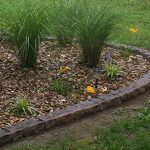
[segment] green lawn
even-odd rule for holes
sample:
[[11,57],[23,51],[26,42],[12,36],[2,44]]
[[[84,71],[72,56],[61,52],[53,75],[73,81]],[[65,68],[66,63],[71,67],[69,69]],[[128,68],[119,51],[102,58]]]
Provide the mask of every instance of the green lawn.
[[[148,0],[105,0],[101,0],[100,3],[102,3],[105,1],[112,9],[120,18],[118,18],[116,28],[112,33],[110,39],[110,40],[115,42],[122,43],[139,46],[139,47],[143,47],[149,49],[150,49],[150,8],[150,1]],[[138,32],[136,33],[132,33],[128,30],[133,27],[138,29]]]
[[133,118],[129,118],[128,120],[123,120],[115,123],[111,126],[103,128],[98,128],[96,131],[95,137],[94,139],[90,141],[87,139],[78,139],[74,137],[70,137],[53,142],[37,144],[38,145],[32,144],[34,145],[21,145],[11,149],[12,150],[150,150],[150,121],[150,100],[149,103],[146,108],[143,108],[137,112],[137,117]]
[[[115,28],[112,33],[109,39],[109,41],[114,42],[127,44],[134,45],[145,48],[150,49],[150,8],[150,0],[96,0],[99,6],[100,5],[106,4],[107,6],[111,8],[113,12],[114,12],[118,15]],[[130,28],[137,28],[139,32],[133,33],[130,32]],[[7,1],[11,3],[12,3],[12,0],[8,0]],[[3,7],[2,9],[0,5],[0,10],[1,10],[5,9]],[[1,2],[5,1],[6,3],[6,0],[2,0],[1,1]],[[47,2],[51,2],[53,1],[49,1]],[[13,0],[13,1],[17,1],[15,0]]]

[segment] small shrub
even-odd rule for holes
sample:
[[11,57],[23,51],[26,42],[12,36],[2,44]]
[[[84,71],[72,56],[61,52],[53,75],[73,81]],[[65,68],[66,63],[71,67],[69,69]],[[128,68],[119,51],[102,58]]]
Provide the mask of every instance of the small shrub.
[[23,96],[18,98],[17,98],[13,107],[13,112],[17,114],[26,114],[24,115],[29,114],[34,114],[35,112],[32,108],[31,106],[30,108],[29,100],[27,96]]
[[49,21],[49,19],[47,15],[46,6],[44,3],[42,4],[38,1],[37,3],[36,1],[32,2],[31,0],[27,0],[23,1],[18,0],[16,1],[5,5],[2,7],[6,8],[4,17],[2,19],[3,25],[5,26],[6,30],[10,35],[10,38],[17,48],[18,51],[16,51],[22,67],[34,67],[36,63],[37,59],[38,51],[41,41],[43,37],[47,32],[47,28]]
[[104,45],[104,42],[108,37],[111,31],[113,26],[114,18],[112,14],[107,10],[102,9],[98,7],[94,6],[85,5],[81,12],[83,13],[82,17],[78,19],[77,24],[77,34],[80,46],[81,46],[83,55],[83,63],[91,67],[95,67],[99,62],[101,54],[102,49]]
[[65,96],[69,96],[73,89],[72,85],[70,85],[72,84],[64,81],[62,81],[58,79],[56,80],[54,80],[52,85],[52,89],[54,90],[59,94]]
[[104,67],[104,72],[108,78],[112,80],[116,78],[121,75],[122,75],[123,72],[120,67],[114,64],[106,64]]

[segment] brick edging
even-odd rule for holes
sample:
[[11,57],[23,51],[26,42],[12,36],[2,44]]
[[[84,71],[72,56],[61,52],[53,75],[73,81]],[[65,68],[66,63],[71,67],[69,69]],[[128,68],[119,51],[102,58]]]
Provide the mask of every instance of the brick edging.
[[115,48],[123,48],[131,50],[133,52],[137,53],[141,55],[146,59],[149,61],[150,61],[150,50],[147,50],[143,48],[141,48],[134,46],[124,44],[112,43],[105,43],[107,46]]
[[[126,101],[138,95],[143,93],[148,89],[150,88],[150,70],[148,73],[144,75],[139,79],[135,81],[128,86],[112,92],[104,96],[96,97],[89,101],[85,101],[75,105],[67,107],[66,109],[48,113],[49,114],[38,117],[29,119],[23,122],[21,122],[15,125],[2,128],[0,128],[0,145],[15,141],[23,137],[29,136],[35,134],[48,130],[58,125],[73,121],[74,120],[93,113],[105,110],[107,108],[114,106],[119,105],[125,101]],[[119,44],[113,44],[107,43],[107,45],[116,48],[126,48],[136,52],[140,54],[145,58],[150,61],[150,52],[146,50],[132,46]]]

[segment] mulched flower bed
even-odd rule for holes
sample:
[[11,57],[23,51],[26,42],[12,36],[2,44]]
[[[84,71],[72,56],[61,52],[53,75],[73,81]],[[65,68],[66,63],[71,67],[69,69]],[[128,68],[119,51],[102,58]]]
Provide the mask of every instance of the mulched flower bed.
[[[62,48],[58,47],[57,43],[48,41],[43,43],[40,49],[38,61],[37,68],[33,69],[21,69],[18,64],[19,64],[14,51],[15,47],[7,44],[1,44],[0,49],[0,128],[9,125],[19,122],[31,117],[30,115],[17,115],[12,112],[12,110],[16,97],[23,95],[29,95],[31,105],[39,111],[39,115],[48,113],[50,111],[54,111],[58,109],[62,109],[70,105],[72,105],[91,98],[92,96],[87,93],[86,88],[88,86],[94,87],[95,81],[95,69],[82,66],[80,63],[81,57],[81,50],[78,44],[74,43],[72,47]],[[141,55],[133,54],[132,53],[127,57],[123,57],[119,51],[109,47],[104,47],[102,55],[102,64],[108,63],[110,60],[112,58],[112,62],[120,66],[124,72],[124,74],[115,80],[109,80],[103,73],[96,90],[98,96],[109,93],[110,91],[120,89],[118,88],[127,86],[135,80],[139,78],[150,70],[150,62],[144,59]],[[54,79],[59,79],[70,82],[74,89],[72,93],[67,97],[60,95],[58,95],[56,91],[52,90],[52,83]],[[61,66],[67,67],[67,71],[60,75],[60,70]],[[110,54],[113,56],[110,58]]]

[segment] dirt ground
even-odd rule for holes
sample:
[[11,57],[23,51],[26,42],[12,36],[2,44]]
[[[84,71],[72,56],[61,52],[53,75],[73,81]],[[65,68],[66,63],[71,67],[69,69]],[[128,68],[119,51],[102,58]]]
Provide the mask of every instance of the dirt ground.
[[34,144],[57,140],[59,138],[66,136],[73,135],[79,138],[90,138],[94,137],[95,129],[107,126],[107,127],[117,120],[125,119],[126,118],[133,117],[137,114],[136,111],[138,109],[142,107],[144,107],[146,101],[150,96],[150,90],[144,94],[137,97],[133,99],[128,101],[120,106],[105,110],[105,111],[94,114],[91,116],[86,117],[81,119],[77,121],[72,122],[72,123],[61,126],[58,127],[50,131],[48,131],[40,135],[35,136],[26,138],[27,139],[19,139],[21,140],[17,142],[12,144],[6,145],[5,146],[0,148],[0,150],[11,150],[13,146],[14,147],[21,144]]

